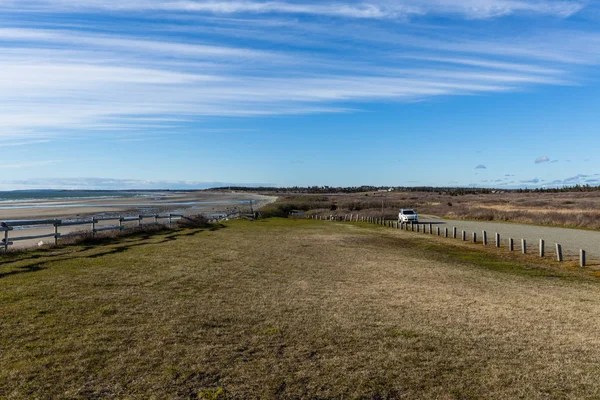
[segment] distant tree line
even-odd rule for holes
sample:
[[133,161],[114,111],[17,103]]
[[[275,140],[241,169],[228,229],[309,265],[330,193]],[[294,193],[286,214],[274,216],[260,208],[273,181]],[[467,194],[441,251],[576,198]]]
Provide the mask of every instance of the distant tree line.
[[491,194],[501,192],[530,193],[550,193],[573,192],[591,192],[600,191],[600,186],[591,186],[587,184],[585,185],[579,185],[551,188],[532,188],[504,189],[461,187],[443,187],[421,186],[408,187],[402,186],[359,186],[347,187],[317,186],[303,187],[299,186],[287,187],[247,187],[241,186],[221,187],[210,189],[212,191],[262,192],[286,194],[286,193],[303,194],[323,194],[346,193],[359,193],[385,191],[390,190],[404,192],[428,192],[455,196],[471,194]]

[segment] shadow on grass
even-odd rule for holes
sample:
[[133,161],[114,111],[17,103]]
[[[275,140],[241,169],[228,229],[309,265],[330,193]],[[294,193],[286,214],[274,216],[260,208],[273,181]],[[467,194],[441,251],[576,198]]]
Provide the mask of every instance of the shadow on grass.
[[[59,249],[67,250],[56,255],[56,248],[52,249],[37,250],[36,253],[25,257],[18,258],[1,263],[0,267],[7,266],[26,261],[45,259],[44,263],[48,263],[80,259],[95,259],[116,254],[123,253],[133,248],[176,241],[178,238],[195,236],[207,230],[205,229],[195,229],[184,233],[183,230],[177,230],[167,236],[162,240],[157,242],[148,242],[159,233],[164,233],[163,230],[154,232],[155,234],[145,232],[127,236],[103,238],[98,238],[95,244],[90,244],[86,241],[84,246],[73,251],[69,251],[69,247],[74,247],[80,243],[64,246]],[[0,279],[17,274],[35,272],[47,269],[42,263],[37,262],[26,265],[19,265],[13,270],[6,272],[0,272]],[[89,255],[76,255],[104,246],[109,246],[115,244],[123,244]],[[211,230],[219,229],[225,226],[221,226]]]
[[40,271],[46,269],[46,267],[45,267],[40,264],[33,264],[31,265],[21,266],[14,270],[6,272],[0,272],[0,279],[10,276],[19,274],[35,272]]

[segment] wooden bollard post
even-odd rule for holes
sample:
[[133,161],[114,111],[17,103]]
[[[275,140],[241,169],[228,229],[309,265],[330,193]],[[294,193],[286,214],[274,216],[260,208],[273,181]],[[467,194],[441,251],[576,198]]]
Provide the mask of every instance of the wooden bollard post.
[[429,227],[429,233],[432,234],[433,234],[433,226],[430,222]]
[[462,230],[462,241],[466,241],[466,231]]
[[353,220],[353,214],[350,214],[350,222],[354,221]]
[[441,230],[439,226],[437,226],[437,236],[440,236]]
[[522,253],[525,254],[527,253],[527,247],[526,240],[524,239],[522,239],[521,242]]
[[8,228],[7,228],[4,233],[4,252],[6,253],[8,252],[9,240],[9,232]]
[[558,263],[563,261],[562,246],[560,244],[556,243],[556,255]]
[[411,231],[414,232],[415,230],[415,225],[412,221],[411,223]]
[[453,238],[456,239],[457,237],[457,228],[455,227],[453,227]]
[[500,235],[499,233],[495,233],[495,243],[497,248],[500,248],[501,246],[501,240]]
[[487,246],[487,233],[484,229],[484,231],[482,231],[482,239],[484,247],[486,244]]
[[55,223],[54,226],[54,242],[56,247],[58,244],[58,239],[59,235],[58,232],[58,228],[59,224],[57,223]]
[[445,238],[448,238],[448,233],[449,235],[448,229],[447,227],[443,228],[445,229],[445,235],[444,233]]
[[420,232],[420,229],[421,225],[419,224],[417,224],[417,232]]
[[[92,236],[95,236],[96,230],[96,222],[97,222],[93,216],[92,219]],[[141,220],[141,215],[140,217],[140,222]]]
[[540,257],[544,257],[545,255],[545,241],[542,239],[540,239],[539,244],[539,251]]
[[509,238],[509,251],[514,251],[514,242],[512,238]]
[[138,226],[141,227],[143,218],[142,215],[138,215]]
[[473,232],[473,238],[472,236],[473,242],[473,243],[477,243],[477,236],[476,232]]
[[586,265],[586,251],[582,249],[580,249],[580,267],[585,267]]

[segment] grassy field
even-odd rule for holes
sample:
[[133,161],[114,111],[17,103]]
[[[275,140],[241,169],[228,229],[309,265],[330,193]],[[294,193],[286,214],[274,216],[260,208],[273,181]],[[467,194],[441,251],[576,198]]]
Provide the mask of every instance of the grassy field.
[[217,229],[189,229],[123,238],[102,246],[79,245],[4,257],[0,266],[0,398],[172,398],[195,399],[258,398],[532,398],[600,398],[600,278],[581,270],[506,258],[466,246],[376,226],[302,220],[272,219],[253,222],[234,220]]

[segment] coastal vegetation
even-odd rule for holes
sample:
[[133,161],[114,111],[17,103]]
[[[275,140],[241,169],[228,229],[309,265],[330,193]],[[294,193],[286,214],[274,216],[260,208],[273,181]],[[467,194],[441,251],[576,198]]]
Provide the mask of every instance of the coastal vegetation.
[[457,195],[440,190],[408,192],[384,190],[354,193],[305,194],[299,193],[279,195],[279,200],[264,209],[264,216],[286,216],[295,209],[318,215],[343,215],[351,213],[396,219],[400,208],[413,208],[423,214],[428,214],[450,219],[459,219],[507,222],[592,229],[600,229],[600,192],[595,191],[583,192],[535,192],[511,191],[476,192]]

